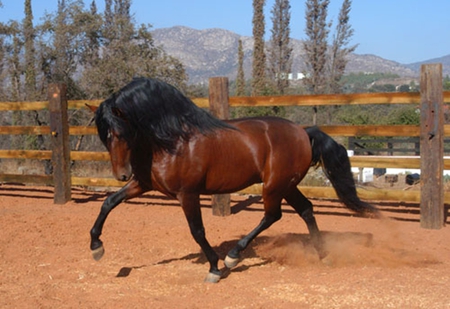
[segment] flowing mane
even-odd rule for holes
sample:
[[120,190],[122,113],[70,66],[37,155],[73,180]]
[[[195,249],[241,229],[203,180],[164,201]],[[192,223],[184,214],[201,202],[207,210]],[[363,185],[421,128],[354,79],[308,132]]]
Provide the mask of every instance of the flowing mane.
[[137,78],[112,95],[101,104],[97,113],[96,122],[101,140],[105,145],[109,127],[115,129],[133,148],[133,142],[138,136],[152,146],[153,151],[164,150],[170,152],[174,150],[175,144],[179,139],[188,140],[192,134],[199,132],[206,135],[217,129],[233,129],[235,128],[214,117],[206,111],[197,106],[177,89],[170,85],[157,79],[147,78]]

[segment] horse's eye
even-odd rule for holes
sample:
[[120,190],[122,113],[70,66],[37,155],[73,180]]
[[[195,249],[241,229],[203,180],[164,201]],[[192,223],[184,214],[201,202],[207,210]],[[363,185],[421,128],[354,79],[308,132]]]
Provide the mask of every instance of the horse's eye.
[[112,135],[111,131],[108,131],[107,134],[107,139],[110,140],[112,136]]

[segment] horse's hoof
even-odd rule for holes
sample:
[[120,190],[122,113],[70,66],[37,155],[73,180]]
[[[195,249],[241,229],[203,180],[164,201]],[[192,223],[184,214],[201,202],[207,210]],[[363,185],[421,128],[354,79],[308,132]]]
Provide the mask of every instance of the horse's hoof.
[[226,267],[230,269],[236,266],[238,263],[240,259],[238,258],[233,258],[228,255],[227,255],[224,260],[224,263]]
[[210,283],[218,283],[220,281],[221,277],[221,275],[219,274],[209,272],[204,281]]
[[321,260],[322,264],[323,264],[327,266],[333,266],[335,263],[334,258],[332,256],[328,255],[323,258],[321,258]]
[[103,246],[100,246],[99,248],[92,250],[92,255],[94,259],[94,260],[99,261],[103,256],[105,251]]
[[328,257],[329,253],[328,251],[320,250],[318,251],[319,259],[322,260],[323,260]]

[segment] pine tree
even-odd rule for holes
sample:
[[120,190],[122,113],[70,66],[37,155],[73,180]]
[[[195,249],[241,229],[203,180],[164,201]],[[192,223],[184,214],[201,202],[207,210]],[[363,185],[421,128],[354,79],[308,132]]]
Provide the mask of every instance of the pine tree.
[[304,81],[306,87],[311,94],[324,94],[327,88],[326,85],[327,79],[326,75],[327,49],[327,42],[330,25],[327,22],[327,11],[329,3],[329,0],[306,0],[306,26],[305,31],[307,38],[303,43],[305,62],[307,69]]
[[86,20],[85,24],[86,26],[85,30],[86,36],[86,40],[83,41],[87,44],[84,48],[83,62],[89,65],[95,65],[99,58],[100,48],[100,33],[102,24],[100,14],[98,14],[96,5],[95,0],[92,0],[90,7],[90,11],[85,16]]
[[[2,22],[0,22],[0,101],[6,101],[7,95],[6,96],[5,86],[3,82],[2,81],[4,80],[7,73],[4,69],[5,69],[6,59],[6,37],[8,34],[8,26]],[[4,7],[3,6],[2,2],[0,0],[0,8]]]
[[[19,37],[19,25],[17,22],[13,22],[10,27],[10,29],[12,36],[11,53],[8,59],[8,64],[10,79],[10,93],[11,101],[18,101],[22,99],[20,95],[21,91],[20,72],[21,72],[20,56],[20,52],[22,48],[22,43]],[[22,111],[13,111],[11,119],[11,125],[22,125]],[[23,142],[22,136],[11,136],[11,149],[21,149]]]
[[245,78],[243,65],[244,63],[244,55],[242,41],[243,40],[239,39],[238,44],[238,71],[236,81],[236,96],[244,96],[245,94]]
[[64,77],[66,71],[67,73],[68,60],[66,52],[67,46],[66,35],[68,34],[67,21],[68,16],[67,15],[65,0],[58,0],[58,4],[56,21],[56,25],[54,41],[54,48],[53,52],[55,57],[55,63],[51,82],[66,82]]
[[265,3],[265,0],[253,0],[253,8],[254,12],[253,19],[253,31],[254,45],[253,52],[252,75],[252,96],[256,96],[263,95],[266,85],[266,76],[265,78],[266,64],[265,47],[264,40],[265,28],[264,13],[263,11]]
[[49,16],[45,29],[47,35],[52,33],[53,44],[48,47],[46,58],[50,63],[49,83],[55,82],[67,84],[67,95],[68,99],[79,99],[85,97],[80,88],[73,78],[78,68],[79,62],[82,61],[82,46],[84,46],[85,37],[83,33],[85,20],[81,17],[85,15],[84,14],[82,2],[74,0],[58,0],[58,4],[57,11],[55,16]]
[[25,0],[25,17],[23,23],[24,46],[25,50],[25,92],[26,100],[34,101],[36,94],[36,80],[35,57],[35,48],[34,44],[35,38],[35,33],[33,25],[33,17],[31,4],[31,0]]
[[111,41],[114,39],[114,20],[113,7],[112,0],[105,0],[104,19],[104,23],[103,34],[102,34],[105,40],[105,45],[106,45]]
[[354,32],[349,23],[349,16],[352,0],[344,0],[340,11],[333,41],[331,48],[330,57],[329,82],[328,83],[330,93],[338,93],[342,92],[341,78],[344,74],[348,61],[347,56],[356,50],[357,44],[346,48]]
[[19,95],[22,93],[21,88],[21,77],[22,67],[20,61],[20,55],[23,45],[23,43],[20,38],[20,29],[19,25],[16,21],[12,21],[8,27],[8,34],[12,37],[12,41],[8,47],[9,51],[8,59],[7,63],[8,67],[8,71],[10,82],[10,97],[11,101],[18,101],[24,98]]
[[0,37],[0,101],[6,101],[6,97],[5,86],[3,82],[2,82],[5,78],[5,73],[4,68],[6,61],[5,43],[5,39],[4,37]]
[[289,86],[289,81],[288,77],[292,66],[292,60],[291,56],[292,52],[292,48],[290,45],[290,5],[289,0],[276,0],[272,10],[272,21],[273,27],[271,31],[271,40],[269,50],[269,69],[270,79],[274,81],[276,90],[280,94],[284,94],[285,89]]

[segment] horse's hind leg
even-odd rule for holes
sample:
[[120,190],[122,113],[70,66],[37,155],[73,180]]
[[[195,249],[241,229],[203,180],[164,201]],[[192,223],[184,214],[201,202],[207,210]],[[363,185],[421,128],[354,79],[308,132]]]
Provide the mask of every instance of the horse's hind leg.
[[272,224],[280,219],[282,215],[281,212],[281,198],[270,197],[263,194],[264,206],[265,210],[265,214],[259,225],[254,229],[247,235],[240,240],[234,248],[230,250],[226,257],[224,261],[226,268],[232,268],[236,266],[240,259],[240,252],[244,250],[254,238],[255,238],[263,231],[270,227]]
[[320,259],[323,259],[327,254],[323,247],[323,241],[315,219],[313,212],[313,206],[311,202],[295,187],[290,193],[285,196],[285,199],[295,210],[302,218],[305,222],[309,231],[312,241],[319,255]]
[[205,279],[206,282],[210,282],[217,283],[221,278],[221,273],[218,267],[218,261],[219,259],[217,254],[212,248],[208,242],[206,238],[205,231],[202,219],[200,203],[199,199],[199,195],[192,194],[180,194],[178,198],[181,204],[187,220],[189,225],[190,231],[192,235],[195,240],[200,246],[202,250],[206,256],[210,264],[210,268],[208,276]]

